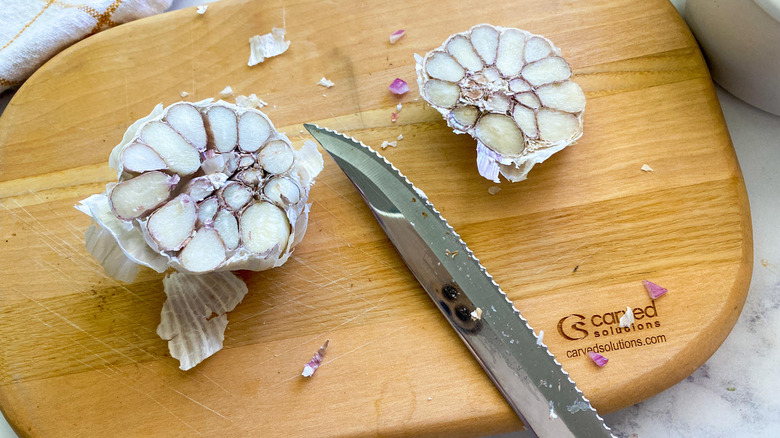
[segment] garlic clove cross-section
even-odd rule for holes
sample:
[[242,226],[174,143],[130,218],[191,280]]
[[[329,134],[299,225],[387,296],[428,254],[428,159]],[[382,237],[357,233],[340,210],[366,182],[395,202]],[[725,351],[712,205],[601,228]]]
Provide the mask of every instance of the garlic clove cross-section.
[[499,183],[499,174],[513,182],[525,180],[532,167],[579,139],[582,134],[582,116],[585,106],[585,96],[580,86],[570,80],[571,68],[550,40],[523,30],[481,24],[467,31],[450,36],[441,46],[422,57],[415,55],[419,89],[424,100],[441,113],[455,133],[468,133],[478,141],[478,172],[484,177]]
[[[159,104],[150,115],[132,124],[111,154],[108,164],[117,171],[118,181],[108,184],[105,192],[90,196],[75,207],[94,219],[85,236],[88,250],[103,266],[107,274],[126,282],[132,282],[141,264],[162,273],[169,268],[179,271],[164,282],[169,299],[162,314],[161,327],[178,327],[172,331],[160,329],[173,355],[180,359],[182,369],[190,368],[221,347],[226,320],[215,325],[187,319],[205,315],[184,312],[175,315],[173,309],[193,309],[201,305],[199,293],[214,294],[206,290],[181,293],[181,284],[199,288],[219,280],[232,284],[225,289],[239,301],[247,290],[242,281],[228,272],[241,269],[260,271],[283,265],[305,233],[309,210],[308,195],[315,178],[323,168],[323,159],[313,142],[308,141],[298,150],[294,149],[289,139],[275,129],[268,117],[258,110],[209,99],[198,103],[179,102],[164,108]],[[210,346],[204,349],[183,339],[203,339]],[[218,313],[231,310],[237,301]]]

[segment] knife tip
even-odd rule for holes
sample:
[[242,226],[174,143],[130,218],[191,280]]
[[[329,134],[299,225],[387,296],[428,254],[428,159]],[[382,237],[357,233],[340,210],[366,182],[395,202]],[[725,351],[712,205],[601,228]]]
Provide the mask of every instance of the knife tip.
[[321,128],[315,124],[309,123],[304,123],[303,125],[306,130],[309,131],[310,134],[314,135],[316,133],[314,132],[319,132],[323,129]]

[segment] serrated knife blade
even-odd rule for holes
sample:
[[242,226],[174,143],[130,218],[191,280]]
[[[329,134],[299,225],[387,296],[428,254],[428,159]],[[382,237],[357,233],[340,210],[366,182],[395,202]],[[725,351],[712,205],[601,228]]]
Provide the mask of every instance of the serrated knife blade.
[[602,419],[518,311],[459,236],[433,206],[424,193],[419,190],[388,161],[371,148],[354,139],[316,125],[304,124],[306,128],[330,155],[356,187],[406,264],[522,421],[536,436],[544,438],[587,437],[614,437]]

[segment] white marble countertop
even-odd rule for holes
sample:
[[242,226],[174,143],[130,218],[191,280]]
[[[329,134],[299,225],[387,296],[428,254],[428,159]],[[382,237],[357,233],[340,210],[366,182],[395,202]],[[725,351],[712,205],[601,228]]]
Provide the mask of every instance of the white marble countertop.
[[[732,332],[716,353],[700,368],[689,377],[671,388],[645,401],[605,416],[606,421],[620,438],[649,438],[682,437],[691,438],[742,437],[780,437],[780,340],[780,228],[777,220],[780,216],[780,117],[755,109],[719,88],[718,95],[744,177],[750,202],[754,236],[754,267],[751,287],[742,313]],[[0,417],[0,438],[16,438],[15,434],[5,420]],[[205,0],[175,0],[171,9],[176,9],[209,2]],[[0,112],[4,109],[13,93],[5,93],[0,98]],[[503,435],[499,438],[526,438],[531,434],[520,432]],[[670,0],[679,10],[683,9],[686,0]]]

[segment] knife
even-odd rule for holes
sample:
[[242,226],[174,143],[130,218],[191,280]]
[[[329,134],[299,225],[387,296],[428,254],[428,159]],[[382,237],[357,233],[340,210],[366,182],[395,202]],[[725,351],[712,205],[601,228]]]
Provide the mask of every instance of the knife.
[[536,436],[544,438],[587,437],[613,437],[603,420],[508,298],[454,230],[438,212],[422,191],[418,189],[388,161],[371,148],[350,137],[312,124],[303,125],[331,156],[355,186],[408,267],[528,429]]

